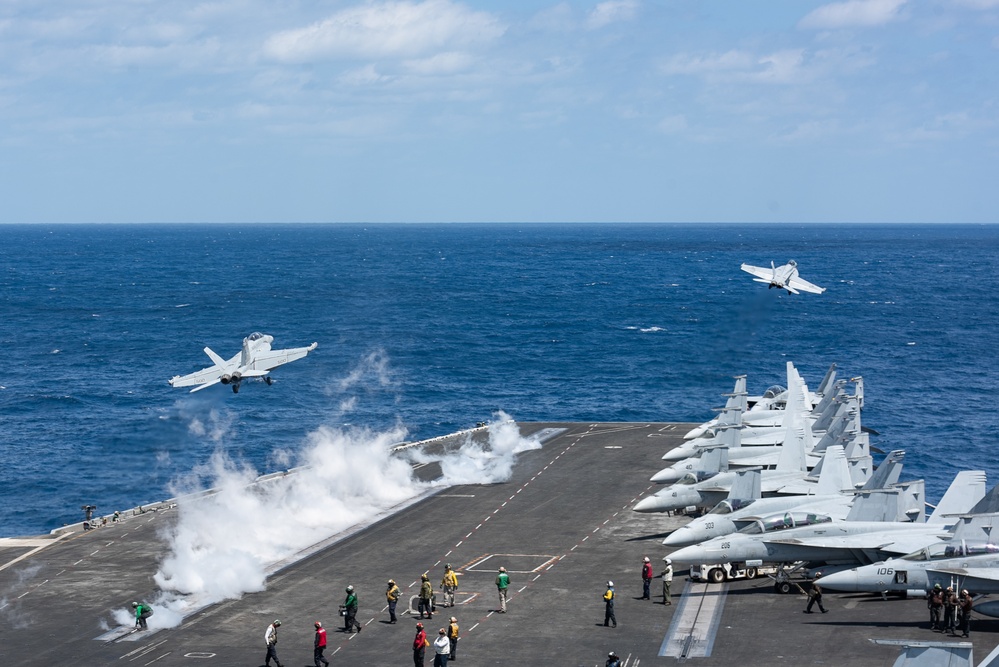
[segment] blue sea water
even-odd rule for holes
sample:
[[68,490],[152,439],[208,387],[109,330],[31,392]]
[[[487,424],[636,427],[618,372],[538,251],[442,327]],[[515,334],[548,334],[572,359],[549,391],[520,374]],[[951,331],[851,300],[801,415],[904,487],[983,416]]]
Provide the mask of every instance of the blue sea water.
[[[864,375],[866,388],[865,425],[879,431],[872,443],[882,449],[906,448],[906,478],[926,477],[929,500],[937,500],[958,469],[983,468],[996,483],[999,279],[999,225],[396,225],[0,225],[0,340],[4,361],[0,387],[0,535],[34,534],[82,519],[82,503],[110,511],[169,497],[171,484],[221,448],[263,473],[292,466],[309,433],[324,425],[385,429],[402,423],[414,439],[444,434],[490,418],[499,409],[522,421],[704,421],[737,374],[747,373],[751,393],[784,382],[785,361],[792,360],[813,388],[833,361],[843,377]],[[257,329],[275,336],[275,348],[320,343],[308,358],[277,369],[273,386],[247,382],[237,396],[221,385],[195,394],[168,386],[166,379],[211,365],[201,350],[206,344],[226,358],[237,351],[243,337]],[[829,289],[825,294],[791,296],[752,282],[739,263],[765,264],[797,259],[803,277]]]

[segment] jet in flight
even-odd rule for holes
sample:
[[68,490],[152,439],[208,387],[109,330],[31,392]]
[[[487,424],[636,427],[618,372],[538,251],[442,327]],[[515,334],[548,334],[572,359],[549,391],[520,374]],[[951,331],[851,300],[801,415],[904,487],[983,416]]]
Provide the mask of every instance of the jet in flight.
[[306,347],[277,350],[271,350],[272,336],[256,332],[244,338],[241,351],[230,359],[225,360],[207,346],[204,351],[214,363],[211,367],[183,376],[175,376],[168,381],[174,387],[194,386],[191,392],[199,391],[215,384],[231,385],[233,393],[238,393],[242,381],[248,378],[262,378],[269,385],[273,382],[267,373],[279,366],[304,357],[318,346],[316,342]]
[[817,286],[799,277],[798,273],[797,264],[794,260],[789,260],[787,264],[780,267],[775,267],[773,261],[770,268],[753,266],[744,263],[740,266],[742,270],[755,276],[754,281],[768,284],[769,288],[785,289],[789,294],[797,294],[801,291],[819,294],[823,293],[826,289]]

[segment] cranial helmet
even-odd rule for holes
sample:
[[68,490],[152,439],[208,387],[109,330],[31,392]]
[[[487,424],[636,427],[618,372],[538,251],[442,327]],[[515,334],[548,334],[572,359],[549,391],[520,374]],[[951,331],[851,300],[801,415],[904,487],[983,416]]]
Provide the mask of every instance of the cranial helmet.
[[352,585],[348,585],[346,589],[345,589],[347,593],[353,592],[354,588]]
[[613,581],[608,581],[607,584],[608,587],[613,587]]

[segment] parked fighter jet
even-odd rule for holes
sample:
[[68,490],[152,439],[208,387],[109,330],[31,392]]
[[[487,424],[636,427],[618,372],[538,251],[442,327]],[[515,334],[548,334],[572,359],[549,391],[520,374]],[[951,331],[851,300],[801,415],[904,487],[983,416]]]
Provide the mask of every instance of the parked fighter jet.
[[755,276],[754,281],[768,284],[769,288],[785,289],[789,294],[797,294],[802,291],[818,294],[824,293],[825,289],[817,286],[799,277],[798,273],[797,264],[794,260],[789,260],[787,264],[780,267],[775,267],[772,261],[770,269],[744,264],[740,265],[742,270]]
[[242,379],[260,377],[269,385],[273,382],[267,373],[271,370],[279,366],[304,357],[318,346],[316,342],[306,347],[277,350],[271,350],[272,336],[256,332],[244,338],[241,351],[227,361],[223,359],[207,346],[203,351],[212,359],[214,365],[191,374],[170,378],[169,383],[174,387],[194,386],[191,392],[198,391],[218,383],[232,386],[233,393],[238,393]]
[[[752,517],[767,516],[787,511],[805,511],[829,516],[836,520],[845,520],[849,514],[855,495],[843,492],[842,470],[837,470],[835,466],[828,466],[822,471],[815,489],[816,494],[805,496],[783,496],[748,500],[732,496],[719,504],[706,514],[673,531],[662,543],[667,546],[676,547],[692,545],[717,537],[737,532],[740,526],[737,522]],[[901,474],[904,451],[896,450],[891,452],[876,472],[864,486],[865,490],[883,489],[897,483]],[[841,457],[838,446],[831,446],[827,451],[827,456],[833,459]]]
[[[846,565],[869,564],[908,553],[953,536],[954,528],[948,527],[945,516],[966,513],[976,507],[984,494],[984,488],[976,484],[969,484],[967,474],[959,473],[930,518],[923,524],[919,515],[913,522],[893,522],[882,517],[870,522],[864,514],[870,508],[877,510],[877,501],[870,505],[859,505],[860,498],[855,501],[848,520],[815,527],[796,528],[775,533],[770,531],[782,527],[778,522],[774,525],[761,521],[742,530],[738,533],[715,538],[699,544],[683,548],[669,555],[674,562],[689,563],[723,563],[756,560],[774,563],[803,561]],[[913,508],[912,499],[918,498],[921,510],[922,480],[897,485],[892,489],[869,494],[897,494],[897,508]]]
[[[926,590],[932,587],[929,578],[931,572],[936,573],[935,579],[957,576],[961,578],[961,587],[967,587],[967,573],[974,573],[986,568],[993,570],[993,580],[999,568],[999,545],[987,543],[969,543],[956,537],[946,542],[942,542],[928,546],[902,557],[833,573],[820,579],[821,586],[832,590],[852,592],[868,592]],[[971,584],[977,593],[983,592],[980,587]]]

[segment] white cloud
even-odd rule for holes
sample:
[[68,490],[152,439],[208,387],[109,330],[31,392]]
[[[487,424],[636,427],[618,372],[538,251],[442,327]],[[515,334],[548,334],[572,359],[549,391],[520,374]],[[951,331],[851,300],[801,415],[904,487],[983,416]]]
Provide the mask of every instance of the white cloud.
[[608,0],[597,5],[589,14],[587,20],[587,27],[591,29],[598,29],[615,22],[631,20],[636,15],[639,4],[636,0]]
[[743,51],[730,51],[718,54],[696,55],[682,54],[674,56],[662,64],[660,70],[667,75],[699,75],[721,80],[730,81],[781,83],[794,83],[807,77],[805,70],[805,51],[798,49],[789,49],[762,55],[757,55]]
[[436,54],[428,58],[408,60],[403,63],[405,67],[414,73],[426,76],[445,74],[451,74],[468,69],[474,61],[470,54],[459,52],[446,52]]
[[374,64],[369,64],[359,68],[347,71],[337,79],[339,83],[351,86],[365,86],[389,81],[391,78],[378,72]]
[[844,2],[832,3],[818,7],[803,18],[799,23],[799,28],[814,29],[835,29],[851,27],[869,27],[881,25],[891,22],[900,17],[902,7],[906,4],[908,0],[848,0]]
[[372,3],[341,10],[326,19],[303,28],[283,31],[273,35],[265,42],[264,50],[267,55],[280,61],[299,62],[330,58],[351,58],[418,57],[441,51],[453,51],[458,47],[473,47],[495,40],[505,32],[505,27],[494,15],[445,0],[427,0],[421,3],[405,2]]

